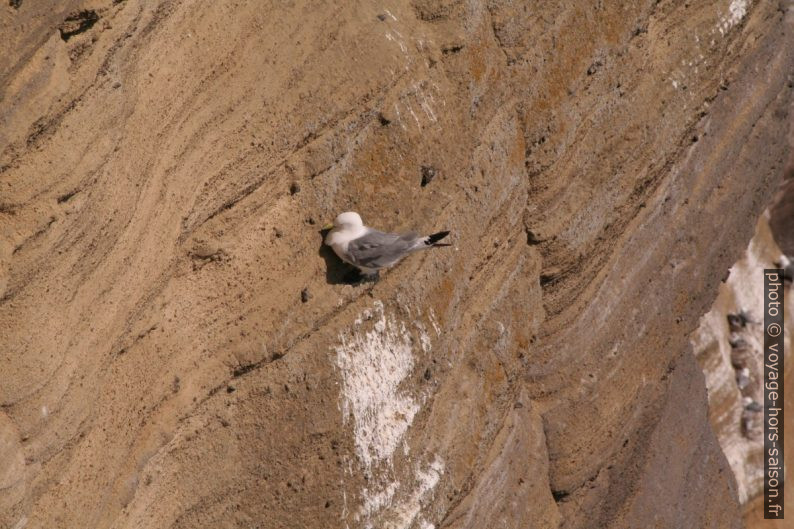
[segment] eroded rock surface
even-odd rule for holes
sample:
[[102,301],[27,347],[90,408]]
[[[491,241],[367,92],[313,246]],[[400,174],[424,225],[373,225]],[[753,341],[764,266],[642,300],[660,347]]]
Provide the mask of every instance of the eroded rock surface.
[[[727,527],[740,526],[735,483],[707,419],[705,383],[687,339],[717,295],[717,287],[752,235],[754,222],[782,174],[791,95],[792,34],[785,3],[734,0],[606,3],[413,1],[318,3],[75,1],[54,4],[26,1],[0,8],[0,75],[0,350],[0,441],[0,523],[3,527],[436,527]],[[320,225],[350,208],[381,229],[453,230],[452,247],[413,256],[374,284],[346,285],[342,268],[321,245]]]
[[[769,228],[769,212],[759,220],[755,235],[742,258],[734,265],[711,310],[702,318],[700,326],[692,336],[693,349],[705,374],[709,397],[711,422],[736,478],[740,502],[744,504],[763,493],[763,413],[764,395],[763,388],[764,366],[763,337],[764,269],[777,267],[782,254]],[[784,313],[788,330],[794,326],[794,296],[788,286],[784,293],[786,303]],[[785,334],[785,350],[789,352],[786,363],[790,373],[790,334]]]

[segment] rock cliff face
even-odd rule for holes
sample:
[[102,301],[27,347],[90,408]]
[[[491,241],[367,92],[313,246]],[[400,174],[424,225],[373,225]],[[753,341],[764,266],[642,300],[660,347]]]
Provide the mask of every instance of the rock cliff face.
[[[692,346],[706,378],[711,423],[736,479],[739,499],[744,508],[746,526],[750,529],[769,527],[776,522],[763,519],[763,407],[764,401],[763,384],[764,366],[763,335],[764,291],[763,268],[784,267],[785,329],[794,329],[794,292],[791,288],[791,273],[794,269],[783,248],[790,252],[794,251],[791,244],[794,196],[794,156],[790,156],[786,179],[769,208],[758,221],[755,233],[742,257],[734,264],[711,309],[701,320],[699,327],[692,336]],[[794,406],[794,371],[791,360],[791,332],[784,333],[786,410]],[[786,425],[786,466],[794,465],[794,429]],[[785,509],[794,509],[794,500],[786,498]],[[794,145],[794,135],[789,131],[789,141]]]
[[[791,98],[792,25],[786,3],[737,0],[604,3],[419,0],[388,3],[67,1],[51,4],[21,0],[0,6],[0,84],[0,440],[0,525],[11,527],[281,527],[418,528],[549,527],[739,527],[736,485],[708,421],[705,383],[687,339],[717,295],[717,287],[752,235],[754,224],[782,173]],[[374,284],[345,284],[341,266],[322,246],[318,227],[338,213],[352,208],[370,224],[392,230],[452,229],[454,246],[411,257]]]
[[[743,257],[734,265],[711,310],[702,318],[700,326],[692,336],[693,348],[706,377],[710,408],[711,423],[736,478],[739,499],[743,505],[763,493],[763,407],[764,401],[763,384],[764,368],[763,335],[764,287],[763,268],[774,268],[781,259],[781,252],[770,230],[768,211],[759,221],[755,234]],[[789,286],[785,291],[785,305],[786,329],[794,329],[794,297]],[[785,378],[793,393],[790,356],[791,334],[785,334],[785,344],[787,373]],[[794,407],[794,399],[786,396]]]

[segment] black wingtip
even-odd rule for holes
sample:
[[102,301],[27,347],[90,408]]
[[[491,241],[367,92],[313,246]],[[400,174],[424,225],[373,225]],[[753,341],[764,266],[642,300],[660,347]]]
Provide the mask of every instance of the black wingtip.
[[443,231],[441,232],[435,233],[428,236],[425,242],[426,245],[430,246],[435,244],[449,235],[450,231]]

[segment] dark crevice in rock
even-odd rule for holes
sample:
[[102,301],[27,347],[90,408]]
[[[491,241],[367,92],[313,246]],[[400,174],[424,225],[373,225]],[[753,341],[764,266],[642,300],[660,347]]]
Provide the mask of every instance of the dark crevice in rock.
[[92,10],[85,10],[69,15],[59,27],[59,30],[62,40],[67,41],[73,36],[84,32],[91,28],[100,18],[96,11]]
[[436,169],[431,166],[421,166],[421,187],[427,186],[435,177],[437,173]]
[[544,287],[552,285],[560,279],[562,275],[560,271],[552,269],[554,270],[550,270],[542,272],[540,276],[540,286]]
[[36,145],[42,140],[52,135],[63,120],[66,114],[75,108],[84,95],[81,95],[67,104],[62,110],[58,111],[51,116],[44,116],[35,121],[32,125],[25,141],[28,147],[32,147]]
[[43,227],[38,230],[32,235],[26,239],[21,243],[13,250],[12,255],[16,254],[24,247],[29,243],[36,239],[45,233],[57,219],[55,217],[51,217],[47,223]]
[[555,502],[558,503],[565,500],[569,495],[570,494],[568,491],[560,490],[553,490],[551,491]]
[[78,189],[76,189],[61,195],[57,198],[57,203],[61,204],[68,201],[72,198],[78,193],[81,191]]
[[591,76],[597,72],[603,64],[601,60],[596,60],[589,66],[586,72],[586,76]]
[[459,52],[463,49],[464,45],[455,45],[451,46],[442,48],[442,53],[446,55],[449,54],[455,54]]
[[531,230],[525,227],[525,229],[527,244],[528,245],[532,246],[540,244],[546,240],[541,238],[538,234]]

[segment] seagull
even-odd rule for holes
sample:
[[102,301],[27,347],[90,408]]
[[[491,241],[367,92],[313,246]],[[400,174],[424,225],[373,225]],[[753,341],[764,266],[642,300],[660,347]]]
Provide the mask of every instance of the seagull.
[[731,331],[737,332],[744,328],[749,324],[757,323],[751,317],[749,313],[746,310],[742,309],[737,313],[729,313],[726,317]]
[[339,214],[332,224],[326,225],[323,229],[331,229],[324,241],[326,245],[330,246],[341,260],[356,267],[366,276],[376,275],[380,269],[391,267],[408,255],[417,251],[439,246],[451,246],[439,242],[451,232],[443,231],[422,237],[414,233],[402,234],[387,233],[365,226],[359,214],[351,211]]

